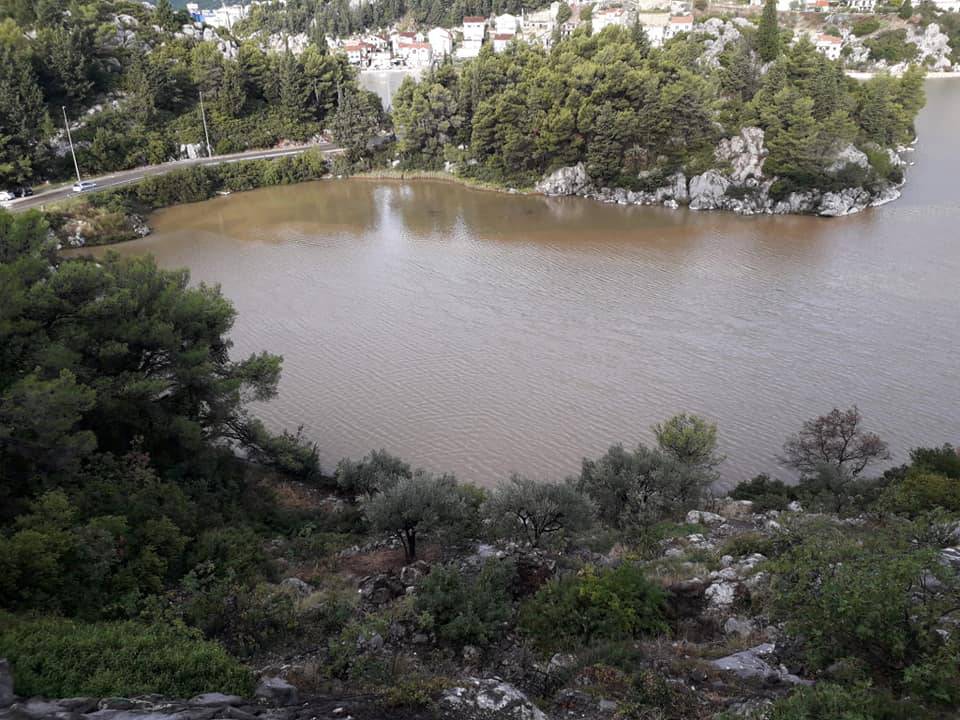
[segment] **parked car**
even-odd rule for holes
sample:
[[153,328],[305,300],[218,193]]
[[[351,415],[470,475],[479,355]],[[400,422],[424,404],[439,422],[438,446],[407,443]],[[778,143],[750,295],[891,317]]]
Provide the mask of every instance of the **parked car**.
[[76,183],[72,187],[72,191],[79,193],[88,191],[93,189],[97,187],[96,183],[92,181],[81,181]]
[[28,186],[21,186],[4,191],[0,191],[0,202],[9,202],[18,198],[29,197],[33,195],[33,190]]

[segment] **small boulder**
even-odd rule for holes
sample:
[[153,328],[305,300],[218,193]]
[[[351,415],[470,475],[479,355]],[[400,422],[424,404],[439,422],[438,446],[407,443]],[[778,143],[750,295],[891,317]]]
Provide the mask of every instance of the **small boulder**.
[[200,694],[191,699],[190,704],[205,707],[237,706],[243,704],[243,700],[240,696],[232,695],[216,692]]
[[711,525],[722,524],[725,519],[722,515],[710,512],[698,510],[692,510],[687,513],[686,522],[690,524],[698,524]]
[[255,690],[255,696],[260,699],[275,705],[281,706],[296,705],[299,701],[299,692],[297,688],[288,682],[278,677],[263,677]]
[[400,581],[406,586],[415,586],[430,572],[430,568],[429,564],[423,561],[418,561],[410,565],[403,567],[400,571]]
[[706,588],[704,595],[711,606],[718,608],[724,608],[732,605],[736,597],[737,587],[736,583],[726,580],[722,580],[712,584]]
[[755,630],[755,626],[752,620],[746,618],[742,618],[734,616],[727,619],[724,623],[723,628],[723,632],[728,635],[737,635],[741,637],[749,637]]
[[446,690],[441,699],[441,704],[456,713],[456,717],[465,719],[486,717],[507,718],[514,720],[548,720],[547,716],[529,700],[526,695],[514,686],[496,677],[482,679],[469,677],[463,685]]
[[792,684],[800,684],[804,682],[800,678],[770,664],[767,659],[772,659],[775,647],[772,643],[765,643],[749,649],[712,661],[711,664],[718,669],[728,671],[743,679],[757,678],[777,682],[784,682]]

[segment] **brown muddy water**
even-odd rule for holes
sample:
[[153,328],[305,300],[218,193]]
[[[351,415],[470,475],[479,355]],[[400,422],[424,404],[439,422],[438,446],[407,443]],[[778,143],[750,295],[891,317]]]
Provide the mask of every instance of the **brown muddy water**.
[[698,412],[718,422],[728,484],[764,471],[787,476],[775,459],[784,437],[811,415],[856,402],[873,428],[889,441],[899,462],[911,446],[960,440],[960,81],[927,81],[928,104],[919,121],[920,140],[902,200],[849,218],[761,217],[613,206],[580,199],[553,199],[482,192],[443,182],[335,180],[256,191],[163,211],[153,217],[154,236],[115,248],[123,254],[153,253],[164,267],[188,266],[194,280],[219,283],[240,312],[233,335],[237,355],[268,348],[286,358],[278,399],[255,409],[273,428],[303,426],[319,443],[325,467],[381,446],[429,470],[453,470],[462,478],[489,485],[513,471],[555,480],[578,470],[581,457],[599,455],[612,443],[650,442],[650,425],[679,411]]

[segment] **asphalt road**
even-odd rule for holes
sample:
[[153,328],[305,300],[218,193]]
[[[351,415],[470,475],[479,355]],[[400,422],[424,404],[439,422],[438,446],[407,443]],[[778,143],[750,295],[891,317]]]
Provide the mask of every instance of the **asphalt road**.
[[[177,169],[199,165],[214,165],[245,160],[267,159],[300,154],[309,149],[319,149],[322,153],[334,154],[341,150],[331,143],[321,143],[312,145],[269,150],[248,151],[241,153],[203,158],[173,161],[159,165],[144,167],[97,177],[85,177],[84,180],[91,180],[97,183],[96,191],[137,182],[147,177],[161,175]],[[41,207],[46,204],[64,199],[78,194],[69,186],[46,190],[35,188],[35,193],[32,197],[18,199],[5,204],[6,209],[14,212]]]

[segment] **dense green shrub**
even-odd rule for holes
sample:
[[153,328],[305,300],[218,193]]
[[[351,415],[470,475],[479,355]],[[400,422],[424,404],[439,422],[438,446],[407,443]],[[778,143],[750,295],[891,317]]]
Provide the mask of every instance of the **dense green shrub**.
[[515,578],[515,566],[507,561],[489,560],[475,577],[464,576],[455,565],[435,568],[422,582],[416,595],[415,605],[417,612],[426,614],[426,621],[435,631],[440,639],[456,645],[470,645],[484,646],[502,635],[504,625],[512,615],[510,588]]
[[179,204],[202,201],[213,197],[218,186],[218,180],[214,169],[202,165],[178,170],[161,175],[146,178],[136,185],[134,189],[136,199],[145,207],[153,209]]
[[890,64],[913,61],[916,57],[918,52],[917,45],[906,41],[906,29],[885,31],[863,42],[869,50],[871,59],[876,61],[883,60]]
[[853,25],[851,31],[856,37],[862,37],[876,32],[880,27],[880,21],[876,17],[870,16],[866,16],[858,19]]
[[754,503],[754,510],[759,513],[768,510],[785,510],[790,502],[797,499],[796,490],[777,479],[772,479],[766,474],[761,474],[748,481],[742,481],[728,495],[735,500],[747,500]]
[[291,595],[267,584],[249,585],[218,577],[209,572],[209,566],[203,565],[190,572],[183,580],[179,610],[190,624],[202,630],[206,636],[220,640],[237,656],[248,656],[292,632],[296,626],[295,604]]
[[551,581],[521,607],[520,628],[539,648],[547,651],[588,645],[597,641],[642,636],[666,631],[663,615],[665,594],[659,587],[647,580],[641,569],[634,565],[624,564],[612,570],[599,570],[589,567],[577,576],[568,575]]
[[154,693],[175,697],[189,697],[200,692],[217,691],[246,695],[252,690],[251,674],[227,654],[219,644],[203,640],[198,633],[179,626],[142,624],[127,622],[85,624],[60,618],[46,617],[27,619],[0,612],[0,655],[9,659],[13,665],[18,695],[56,697],[87,696],[129,696]]
[[696,504],[713,477],[710,470],[701,466],[684,463],[664,450],[640,445],[633,451],[628,451],[621,445],[615,445],[596,461],[584,459],[576,487],[593,501],[602,520],[618,527],[643,530],[664,519]]
[[911,469],[902,480],[891,483],[883,492],[878,502],[880,507],[884,510],[913,517],[940,508],[951,513],[960,512],[960,479],[955,479],[940,474]]
[[910,455],[913,466],[918,469],[943,475],[950,478],[960,480],[960,449],[955,448],[948,443],[938,448],[917,448],[911,451]]
[[897,701],[888,694],[871,687],[859,686],[848,687],[829,683],[820,683],[813,687],[802,688],[775,704],[769,716],[769,720],[917,720],[930,716],[924,709],[908,701]]
[[868,157],[870,164],[877,176],[895,183],[900,183],[903,179],[903,170],[892,162],[888,153],[883,149],[876,147],[867,147],[864,151]]
[[960,698],[960,667],[956,640],[945,639],[936,631],[942,616],[959,606],[960,596],[956,577],[940,566],[933,551],[918,550],[895,536],[874,532],[861,542],[844,536],[839,529],[820,527],[769,565],[773,615],[786,621],[787,633],[802,639],[812,669],[822,669],[839,660],[850,659],[863,664],[875,681],[898,689],[908,686],[924,700],[941,703],[956,703]]

